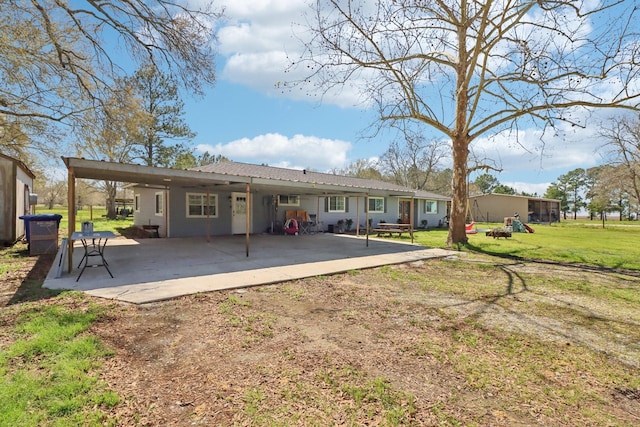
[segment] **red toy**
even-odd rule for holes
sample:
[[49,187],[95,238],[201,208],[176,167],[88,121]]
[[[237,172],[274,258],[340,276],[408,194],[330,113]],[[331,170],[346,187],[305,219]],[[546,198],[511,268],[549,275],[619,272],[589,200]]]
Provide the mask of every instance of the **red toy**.
[[466,234],[477,234],[478,232],[475,228],[474,230],[475,222],[473,221],[469,224],[465,225],[465,230]]
[[290,218],[285,222],[283,230],[284,234],[293,235],[298,235],[299,233],[299,228],[298,223],[296,219]]

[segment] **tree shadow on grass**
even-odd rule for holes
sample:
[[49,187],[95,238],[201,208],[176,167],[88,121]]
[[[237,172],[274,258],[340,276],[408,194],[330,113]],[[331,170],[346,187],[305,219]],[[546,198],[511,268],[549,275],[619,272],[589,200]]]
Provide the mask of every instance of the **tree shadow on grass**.
[[[471,322],[491,334],[496,332],[491,330],[497,325],[499,329],[537,336],[542,339],[561,343],[578,345],[612,357],[630,366],[639,367],[638,348],[634,343],[638,342],[638,321],[631,316],[620,315],[615,309],[616,305],[607,301],[598,301],[591,303],[580,294],[575,297],[561,289],[555,292],[552,288],[541,290],[536,281],[529,282],[531,272],[523,274],[518,270],[521,265],[539,263],[544,272],[544,265],[553,265],[608,275],[623,283],[629,279],[615,269],[538,260],[525,260],[520,257],[509,257],[502,254],[490,254],[510,262],[486,262],[505,276],[502,290],[459,300],[438,307],[462,309],[464,323]],[[553,275],[554,269],[549,269],[549,273],[540,273]],[[631,279],[633,283],[637,283],[637,279]],[[487,254],[487,251],[477,251]],[[617,392],[623,394],[625,390]]]
[[[6,304],[7,306],[22,303],[47,299],[54,297],[65,291],[47,289],[42,287],[43,282],[51,268],[56,256],[55,254],[45,254],[43,255],[38,255],[38,259],[31,269],[30,269],[13,295]],[[27,251],[21,251],[19,255],[27,257],[29,256]]]
[[597,265],[585,263],[577,262],[564,262],[560,261],[530,258],[523,256],[498,252],[494,252],[472,244],[473,243],[467,243],[464,247],[471,252],[479,253],[516,262],[524,262],[560,266],[577,268],[582,270],[589,271],[600,272],[619,273],[635,277],[640,277],[640,271],[618,267],[612,267],[601,265]]

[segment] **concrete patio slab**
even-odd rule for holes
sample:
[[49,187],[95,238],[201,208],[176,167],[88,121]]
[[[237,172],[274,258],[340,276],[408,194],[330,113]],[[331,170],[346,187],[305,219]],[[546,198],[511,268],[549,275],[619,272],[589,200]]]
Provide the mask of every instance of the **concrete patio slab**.
[[42,286],[51,289],[79,290],[94,296],[141,304],[197,293],[261,285],[352,270],[447,256],[455,252],[370,237],[368,247],[364,237],[323,233],[302,236],[254,235],[250,237],[249,257],[246,257],[245,236],[215,236],[208,243],[204,238],[134,239],[119,238],[108,240],[104,254],[114,278],[111,278],[104,267],[88,267],[77,282],[80,271],[77,267],[84,251],[78,241],[74,250],[74,268],[70,274],[65,266],[62,277],[56,278],[53,268]]

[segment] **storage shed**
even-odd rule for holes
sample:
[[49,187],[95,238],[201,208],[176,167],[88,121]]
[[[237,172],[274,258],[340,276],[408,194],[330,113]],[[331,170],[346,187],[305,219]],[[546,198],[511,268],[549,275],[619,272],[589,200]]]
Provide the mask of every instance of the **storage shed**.
[[27,166],[21,161],[0,153],[0,243],[6,244],[15,242],[24,236],[26,231],[24,221],[19,217],[31,213],[30,197],[33,187],[33,183],[35,176]]
[[528,223],[544,223],[559,222],[560,200],[516,195],[498,194],[483,194],[485,195],[469,196],[469,210],[475,221],[480,222],[495,222],[502,223],[505,217],[512,217],[517,212],[520,216],[521,221]]

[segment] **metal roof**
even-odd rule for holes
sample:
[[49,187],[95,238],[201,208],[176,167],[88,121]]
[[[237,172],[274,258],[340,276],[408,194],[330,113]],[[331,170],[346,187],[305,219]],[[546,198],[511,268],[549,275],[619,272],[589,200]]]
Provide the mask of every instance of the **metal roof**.
[[259,188],[277,193],[287,191],[293,194],[308,194],[312,195],[333,194],[365,194],[383,196],[414,197],[448,201],[448,197],[424,191],[416,190],[386,182],[372,179],[367,179],[303,170],[290,169],[228,161],[208,165],[187,170],[155,167],[68,157],[62,157],[63,161],[76,178],[116,181],[146,186],[161,186],[178,185],[188,187],[210,187],[225,186],[232,190],[237,189],[244,191],[244,184],[251,184],[252,188]]
[[316,171],[291,169],[229,161],[225,161],[196,168],[194,170],[213,172],[236,177],[242,176],[251,177],[253,183],[273,184],[277,183],[283,186],[295,185],[300,188],[300,184],[307,188],[321,189],[328,191],[340,189],[344,192],[351,192],[410,197],[430,198],[440,200],[448,200],[448,197],[425,191],[412,189],[380,180],[359,178],[341,175],[317,172]]
[[[62,157],[67,168],[78,178],[113,181],[154,186],[166,186],[171,184],[186,185],[198,184],[205,185],[230,185],[229,177],[214,173],[204,173],[195,171],[147,166],[141,165],[84,159],[80,158]],[[249,177],[235,177],[233,183],[246,183],[251,181]]]

